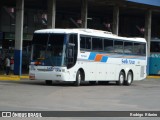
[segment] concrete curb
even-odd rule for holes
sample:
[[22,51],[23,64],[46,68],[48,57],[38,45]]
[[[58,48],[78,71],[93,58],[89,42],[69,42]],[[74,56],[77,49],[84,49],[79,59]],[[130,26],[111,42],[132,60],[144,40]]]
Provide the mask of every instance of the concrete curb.
[[16,75],[0,75],[0,80],[7,80],[11,81],[9,80],[16,81],[17,81],[21,79],[29,79],[29,76],[25,75],[20,76]]
[[148,79],[160,79],[160,76],[147,76]]

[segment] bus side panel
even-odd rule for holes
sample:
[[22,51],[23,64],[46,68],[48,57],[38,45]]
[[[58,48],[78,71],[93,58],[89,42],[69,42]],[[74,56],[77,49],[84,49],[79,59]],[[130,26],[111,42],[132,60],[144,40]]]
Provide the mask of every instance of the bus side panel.
[[86,72],[85,73],[85,81],[107,81],[105,80],[111,81],[115,80],[115,67],[116,65],[104,63],[96,62],[91,62],[89,63],[84,63],[84,67],[83,67]]
[[105,81],[108,80],[106,81],[111,81],[115,79],[115,66],[112,64],[104,63],[101,62],[97,63],[96,75],[97,79],[97,80],[101,81]]
[[108,81],[112,80],[111,81],[115,80],[115,69],[116,65],[112,64],[110,64],[99,62],[90,61],[90,62],[83,61],[79,61],[76,68],[82,68],[84,70],[85,74],[85,81],[104,81],[108,80]]
[[106,81],[107,77],[108,67],[106,63],[99,63],[101,62],[97,63],[97,73],[96,71],[97,75],[98,78],[96,79],[104,81],[105,79]]
[[[78,61],[77,67],[76,68],[80,69],[81,67],[84,71],[85,77],[85,81],[93,80],[97,79],[95,77],[95,65],[92,65],[96,63],[85,61]],[[77,71],[78,71],[78,70],[77,69]]]

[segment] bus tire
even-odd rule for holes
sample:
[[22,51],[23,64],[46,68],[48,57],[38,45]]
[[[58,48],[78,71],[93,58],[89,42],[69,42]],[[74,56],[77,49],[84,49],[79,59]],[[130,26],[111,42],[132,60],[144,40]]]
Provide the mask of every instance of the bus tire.
[[46,85],[52,85],[52,80],[47,80],[45,81]]
[[79,86],[81,82],[82,78],[82,75],[80,71],[78,71],[76,75],[76,81],[74,83],[75,86]]
[[121,71],[119,75],[119,78],[117,82],[115,83],[118,85],[123,85],[125,80],[125,75],[123,71]]
[[131,71],[129,71],[127,75],[127,79],[125,81],[125,85],[129,86],[129,84],[130,86],[133,81],[133,75]]

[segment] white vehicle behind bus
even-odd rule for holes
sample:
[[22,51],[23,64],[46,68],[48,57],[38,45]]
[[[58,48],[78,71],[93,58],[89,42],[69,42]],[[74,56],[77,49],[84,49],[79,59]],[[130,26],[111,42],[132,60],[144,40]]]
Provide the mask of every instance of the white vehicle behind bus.
[[46,81],[47,84],[51,84],[53,80],[54,81],[73,81],[76,86],[79,86],[82,81],[88,81],[93,84],[99,81],[110,81],[115,82],[119,85],[130,85],[135,80],[142,80],[146,77],[147,57],[147,49],[146,40],[142,38],[134,38],[120,37],[113,34],[109,32],[90,29],[47,29],[43,30],[38,30],[34,32],[31,56],[31,61],[29,73],[30,80],[41,80]]

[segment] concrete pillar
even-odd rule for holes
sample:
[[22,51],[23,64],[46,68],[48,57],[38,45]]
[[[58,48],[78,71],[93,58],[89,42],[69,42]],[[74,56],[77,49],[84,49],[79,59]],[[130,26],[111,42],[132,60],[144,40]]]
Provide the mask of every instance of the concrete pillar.
[[88,9],[88,1],[86,0],[82,0],[81,9],[81,17],[82,21],[81,28],[87,28],[87,23]]
[[48,10],[47,23],[48,21],[47,26],[49,28],[55,28],[56,12],[56,0],[48,0]]
[[147,52],[148,59],[147,66],[147,74],[149,74],[149,70],[150,66],[149,67],[150,63],[150,48],[151,34],[151,28],[152,16],[152,12],[153,11],[149,10],[146,12],[145,23],[145,38],[148,44],[146,45],[148,45]]
[[23,43],[23,28],[24,12],[24,0],[16,0],[16,24],[15,39],[15,44],[14,59],[15,59],[14,62],[14,74],[19,75],[21,75],[22,71],[22,49],[23,45],[22,47]]
[[118,35],[119,29],[119,7],[117,6],[116,5],[113,9],[113,23],[112,30],[113,34],[114,34]]
[[145,39],[147,40],[148,46],[148,56],[150,56],[150,48],[151,34],[151,30],[152,16],[152,11],[150,10],[148,10],[146,14],[145,21]]

